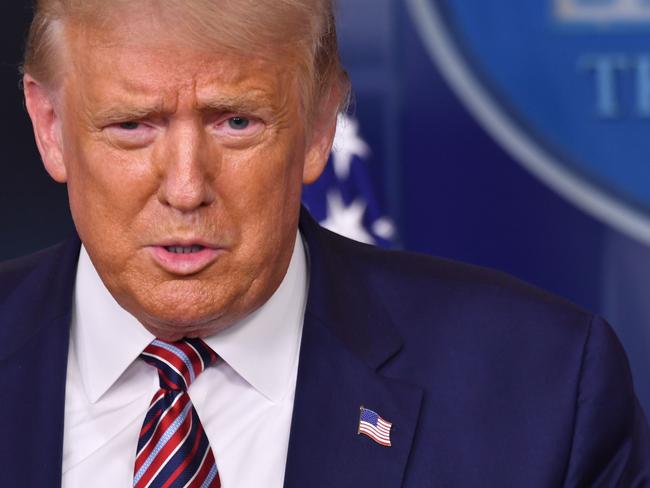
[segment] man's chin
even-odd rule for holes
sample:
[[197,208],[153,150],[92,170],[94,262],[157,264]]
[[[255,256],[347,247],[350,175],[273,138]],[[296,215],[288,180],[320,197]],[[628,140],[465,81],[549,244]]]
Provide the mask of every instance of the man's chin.
[[145,328],[159,339],[166,340],[176,340],[186,337],[205,337],[216,334],[236,321],[238,317],[233,317],[227,312],[228,307],[215,307],[214,299],[205,304],[203,300],[195,301],[191,300],[181,301],[168,298],[160,297],[154,301],[148,300],[149,303],[140,303],[139,312],[134,314]]
[[140,320],[141,324],[151,333],[158,338],[167,341],[174,341],[179,340],[185,337],[197,337],[204,338],[216,334],[226,328],[231,324],[213,317],[186,317],[179,319],[177,315],[172,317],[166,317],[146,318]]

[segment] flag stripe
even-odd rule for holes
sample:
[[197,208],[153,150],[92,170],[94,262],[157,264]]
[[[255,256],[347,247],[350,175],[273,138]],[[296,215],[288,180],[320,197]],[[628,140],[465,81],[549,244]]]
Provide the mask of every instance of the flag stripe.
[[361,430],[361,434],[363,434],[367,436],[373,440],[373,441],[385,446],[392,446],[391,442],[377,437],[367,432]]
[[390,440],[390,435],[389,435],[379,432],[375,429],[366,425],[361,425],[360,430],[365,432],[370,433],[374,436],[387,440],[387,441]]

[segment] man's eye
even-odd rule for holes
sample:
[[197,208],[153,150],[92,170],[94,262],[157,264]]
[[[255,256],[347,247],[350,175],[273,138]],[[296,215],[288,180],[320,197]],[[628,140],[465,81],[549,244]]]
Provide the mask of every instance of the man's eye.
[[121,129],[130,131],[137,130],[140,126],[141,125],[137,122],[125,122],[118,124]]
[[249,127],[250,124],[250,120],[246,118],[242,117],[233,117],[228,120],[228,124],[231,129],[236,130],[243,130]]

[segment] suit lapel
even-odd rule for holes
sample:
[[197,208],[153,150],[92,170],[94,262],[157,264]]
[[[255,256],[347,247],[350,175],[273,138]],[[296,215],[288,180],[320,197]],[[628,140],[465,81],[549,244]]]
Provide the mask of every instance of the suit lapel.
[[[422,395],[421,389],[381,375],[381,366],[399,353],[402,343],[389,317],[365,280],[365,273],[348,260],[349,251],[341,249],[350,244],[322,231],[304,211],[300,225],[310,256],[310,289],[301,347],[299,370],[285,479],[285,487],[337,487],[358,486],[401,487],[417,423]],[[391,447],[385,447],[358,433],[360,406],[374,410],[386,420],[392,422]]]
[[61,475],[65,390],[71,303],[79,244],[78,239],[71,239],[67,244],[45,252],[35,260],[32,268],[23,275],[22,279],[0,304],[0,389],[3,393],[0,403],[0,437],[4,440],[0,445],[0,458],[2,462],[0,486],[60,487]]

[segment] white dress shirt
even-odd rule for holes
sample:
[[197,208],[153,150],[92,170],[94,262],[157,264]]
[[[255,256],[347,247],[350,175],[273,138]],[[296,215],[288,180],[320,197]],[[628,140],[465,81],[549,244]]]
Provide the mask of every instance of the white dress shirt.
[[[224,488],[280,488],[283,484],[308,283],[308,271],[304,247],[299,234],[289,268],[281,285],[268,302],[250,316],[222,332],[205,340],[223,360],[200,375],[188,390],[211,444]],[[86,252],[82,246],[77,270],[67,376],[63,457],[63,488],[119,488],[132,486],[137,440],[150,400],[159,387],[157,370],[138,359],[139,354],[154,338],[134,317],[120,307],[102,283]]]

